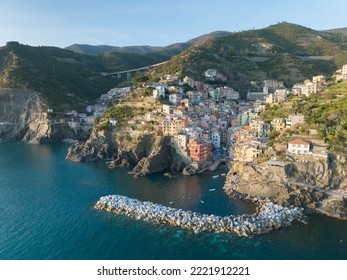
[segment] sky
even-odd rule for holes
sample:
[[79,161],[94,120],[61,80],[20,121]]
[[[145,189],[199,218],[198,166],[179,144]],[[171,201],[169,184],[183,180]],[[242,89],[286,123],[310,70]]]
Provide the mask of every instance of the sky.
[[258,0],[237,1],[231,0],[112,0],[85,1],[77,0],[0,0],[0,46],[4,45],[9,41],[17,41],[21,43],[36,46],[42,45],[49,46],[65,47],[75,43],[84,44],[122,46],[141,45],[164,46],[174,43],[185,41],[207,33],[219,30],[235,32],[254,28],[258,29],[284,21],[299,24],[317,30],[347,27],[347,0],[339,0],[324,1],[318,0],[294,0],[288,1]]

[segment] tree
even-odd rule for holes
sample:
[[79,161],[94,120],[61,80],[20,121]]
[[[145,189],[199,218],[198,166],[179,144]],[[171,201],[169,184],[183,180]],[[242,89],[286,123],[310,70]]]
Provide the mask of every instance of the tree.
[[146,75],[145,75],[141,74],[143,75],[138,75],[133,78],[133,82],[138,83],[143,83],[149,80],[149,77]]
[[268,137],[271,139],[274,139],[278,137],[280,134],[280,132],[275,130],[273,130],[269,133]]

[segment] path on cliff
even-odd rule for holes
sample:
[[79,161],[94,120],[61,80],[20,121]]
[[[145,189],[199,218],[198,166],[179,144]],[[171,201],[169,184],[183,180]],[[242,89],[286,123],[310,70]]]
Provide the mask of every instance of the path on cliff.
[[296,182],[288,180],[287,181],[288,183],[293,184],[300,186],[311,188],[315,190],[320,191],[326,194],[333,196],[338,199],[341,200],[342,200],[345,198],[347,198],[347,193],[346,191],[338,190],[326,190],[317,186],[315,186],[303,183]]

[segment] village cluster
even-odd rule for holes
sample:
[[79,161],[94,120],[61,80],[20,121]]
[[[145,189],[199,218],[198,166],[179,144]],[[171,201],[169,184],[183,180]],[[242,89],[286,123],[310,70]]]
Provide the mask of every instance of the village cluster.
[[[240,100],[240,93],[231,87],[225,86],[213,86],[216,81],[226,81],[227,77],[215,69],[209,69],[204,72],[205,82],[198,81],[186,76],[183,80],[179,80],[177,74],[165,75],[158,82],[146,83],[141,84],[139,89],[152,88],[152,100],[160,101],[162,105],[159,116],[161,124],[160,131],[162,135],[171,137],[171,145],[183,156],[188,157],[200,167],[208,166],[213,160],[222,158],[231,159],[236,162],[250,163],[255,162],[260,154],[267,152],[274,155],[272,147],[268,146],[270,131],[277,131],[279,135],[286,129],[305,122],[305,116],[300,114],[292,114],[284,118],[275,118],[269,123],[260,119],[259,114],[268,106],[292,107],[292,102],[288,101],[288,95],[306,96],[323,91],[327,85],[326,78],[322,75],[312,77],[312,80],[306,80],[300,84],[296,84],[290,89],[285,88],[283,82],[274,80],[266,80],[262,82],[263,91],[247,93],[247,101]],[[102,95],[96,104],[88,106],[85,113],[79,114],[75,111],[67,112],[72,119],[68,123],[70,127],[76,127],[82,125],[93,125],[95,118],[102,116],[115,99],[120,100],[132,91],[131,87],[111,89],[108,93]],[[284,152],[289,155],[328,157],[325,149],[312,150],[312,143],[299,139],[293,139],[285,144]],[[333,77],[336,81],[347,80],[347,65],[344,65]],[[158,116],[149,111],[146,115],[146,121],[158,120]],[[110,124],[115,126],[118,121],[111,119]]]

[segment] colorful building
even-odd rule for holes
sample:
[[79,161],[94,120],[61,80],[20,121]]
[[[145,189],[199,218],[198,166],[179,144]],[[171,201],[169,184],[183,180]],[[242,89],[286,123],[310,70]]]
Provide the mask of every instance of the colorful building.
[[190,158],[194,161],[200,162],[205,161],[210,161],[212,158],[212,145],[209,141],[197,138],[191,138],[188,145],[189,153]]

